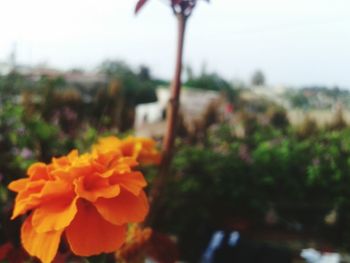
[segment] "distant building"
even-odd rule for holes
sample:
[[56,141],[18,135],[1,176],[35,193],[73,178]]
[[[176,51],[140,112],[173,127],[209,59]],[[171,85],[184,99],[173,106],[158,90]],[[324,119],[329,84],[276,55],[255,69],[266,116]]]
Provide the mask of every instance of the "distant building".
[[[170,89],[165,87],[161,87],[156,90],[157,98],[157,102],[151,103],[141,104],[136,107],[135,116],[135,129],[138,131],[145,129],[151,129],[152,125],[157,127],[157,133],[163,133],[164,127],[158,124],[165,120],[167,107],[170,96]],[[185,123],[189,125],[202,117],[205,111],[211,103],[218,101],[222,98],[220,93],[215,91],[211,91],[199,89],[183,88],[181,92],[180,105],[180,111],[184,119]]]
[[277,104],[286,108],[290,108],[290,104],[288,100],[284,97],[285,92],[289,89],[288,88],[284,86],[254,86],[241,92],[240,97],[248,101],[254,100],[265,99],[273,102]]
[[162,121],[164,116],[165,107],[162,107],[159,102],[153,102],[155,103],[151,103],[141,104],[136,107],[135,124],[135,128],[141,127],[146,124],[152,123],[156,123]]
[[16,68],[16,70],[17,72],[25,76],[26,76],[33,81],[38,81],[43,77],[54,78],[52,79],[57,78],[63,75],[63,72],[59,70],[45,66],[40,66],[30,67],[24,66],[20,66]]
[[95,72],[89,72],[76,70],[72,70],[72,71],[65,72],[63,76],[66,82],[73,85],[80,85],[85,87],[88,88],[97,84],[107,84],[108,82],[106,75],[101,73]]

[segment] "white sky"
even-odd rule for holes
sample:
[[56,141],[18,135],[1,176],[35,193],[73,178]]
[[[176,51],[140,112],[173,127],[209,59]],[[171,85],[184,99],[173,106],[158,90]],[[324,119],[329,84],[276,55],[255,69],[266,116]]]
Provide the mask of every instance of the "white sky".
[[[185,53],[185,63],[192,65],[198,73],[204,63],[209,71],[216,71],[228,78],[248,80],[255,69],[263,69],[270,84],[310,85],[314,84],[337,85],[350,88],[350,0],[212,0],[210,4],[200,2],[189,23]],[[13,43],[17,43],[18,62],[33,64],[43,62],[62,68],[70,68],[75,67],[92,68],[108,57],[122,59],[134,66],[145,64],[150,66],[154,75],[167,78],[172,75],[174,62],[176,29],[174,20],[168,7],[160,0],[151,0],[137,17],[132,13],[137,0],[0,0],[0,60],[5,60],[12,48]]]

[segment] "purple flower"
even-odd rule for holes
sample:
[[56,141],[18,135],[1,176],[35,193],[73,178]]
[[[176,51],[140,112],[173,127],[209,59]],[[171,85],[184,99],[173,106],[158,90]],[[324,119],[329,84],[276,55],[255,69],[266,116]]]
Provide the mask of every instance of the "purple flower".
[[29,159],[33,156],[33,152],[29,149],[25,147],[25,148],[22,149],[20,153],[20,156],[24,159]]

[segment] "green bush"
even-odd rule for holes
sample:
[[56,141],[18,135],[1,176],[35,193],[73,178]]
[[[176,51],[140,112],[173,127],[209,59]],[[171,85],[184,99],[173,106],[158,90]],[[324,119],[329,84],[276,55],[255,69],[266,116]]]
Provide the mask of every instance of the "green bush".
[[[225,125],[211,133],[207,139],[206,147],[180,144],[174,160],[172,177],[164,197],[163,208],[158,225],[163,231],[171,232],[178,235],[185,257],[194,260],[203,248],[205,237],[214,228],[224,227],[228,219],[236,217],[243,218],[257,225],[265,225],[265,215],[271,206],[275,208],[279,216],[281,227],[286,227],[292,222],[302,226],[305,231],[315,230],[327,236],[334,244],[342,240],[340,245],[348,247],[350,242],[345,233],[350,230],[350,222],[340,218],[349,218],[350,184],[350,128],[336,131],[320,131],[310,137],[301,138],[296,130],[291,128],[287,131],[283,132],[275,128],[258,126],[251,136],[243,138],[236,138],[230,130],[230,126]],[[333,227],[336,236],[328,236],[328,227],[324,222],[324,217],[334,208],[338,211],[339,219]],[[343,231],[335,231],[338,227]]]

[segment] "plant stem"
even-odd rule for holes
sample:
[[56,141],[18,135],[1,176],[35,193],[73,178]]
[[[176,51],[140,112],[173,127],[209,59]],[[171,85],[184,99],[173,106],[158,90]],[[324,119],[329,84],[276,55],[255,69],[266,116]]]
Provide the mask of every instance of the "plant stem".
[[185,33],[186,29],[187,17],[184,13],[178,13],[176,16],[178,24],[178,36],[176,60],[175,68],[175,72],[173,80],[171,84],[170,94],[170,98],[168,103],[167,114],[167,121],[166,130],[163,141],[162,158],[158,175],[155,179],[150,195],[151,208],[152,208],[148,218],[148,223],[153,222],[159,203],[159,197],[164,187],[166,180],[169,175],[170,168],[173,155],[174,144],[176,136],[178,117],[181,87],[181,81],[182,65]]
[[163,144],[163,155],[167,155],[172,156],[173,148],[176,135],[176,129],[178,117],[179,103],[180,99],[181,85],[181,80],[182,66],[183,54],[184,40],[186,25],[187,18],[182,14],[177,14],[178,24],[178,38],[177,51],[175,73],[174,78],[172,82],[171,91],[171,95],[168,106],[168,115],[166,132],[164,137]]

